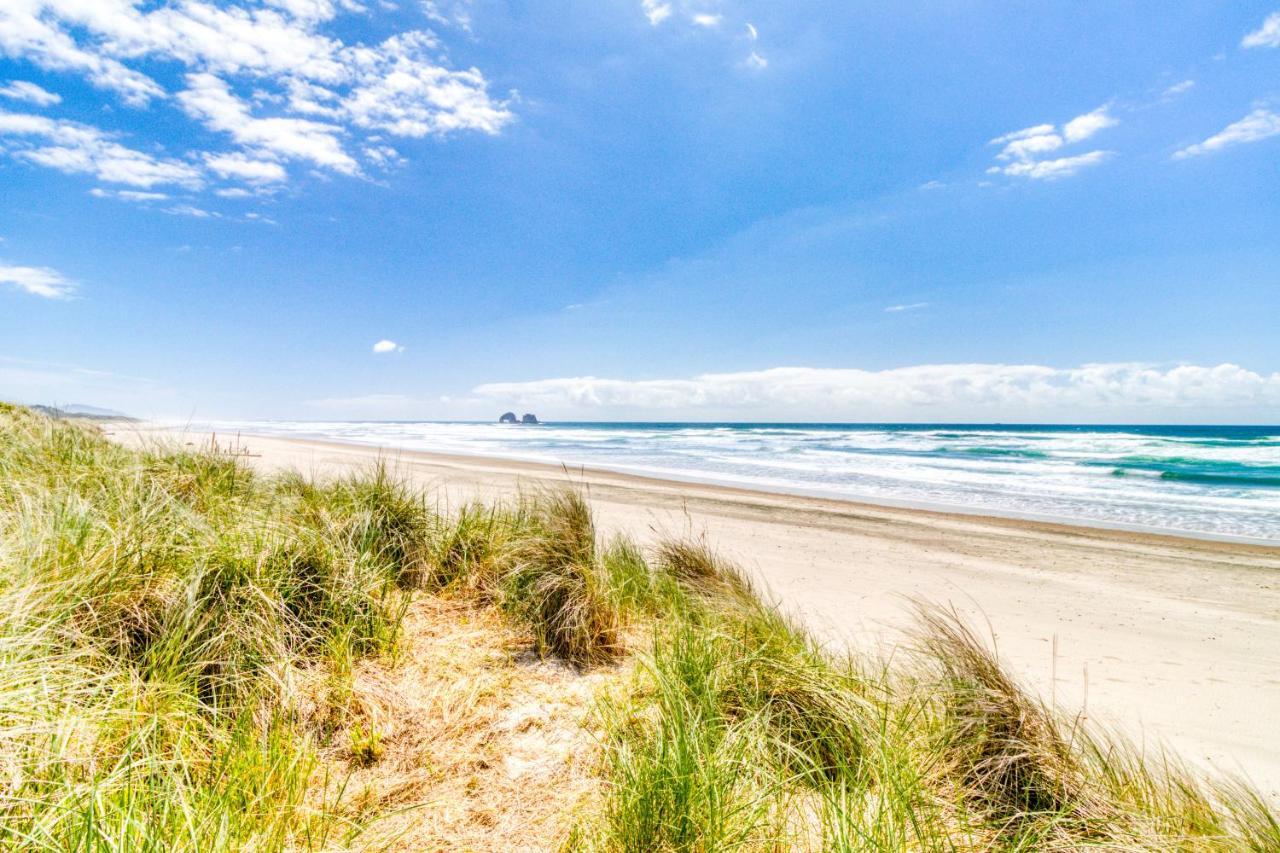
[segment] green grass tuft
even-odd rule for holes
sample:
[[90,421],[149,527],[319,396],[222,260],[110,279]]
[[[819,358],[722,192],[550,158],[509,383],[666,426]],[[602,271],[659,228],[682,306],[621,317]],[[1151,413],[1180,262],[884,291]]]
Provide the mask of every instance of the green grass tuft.
[[515,565],[507,577],[505,597],[510,609],[522,617],[532,628],[539,650],[585,667],[616,658],[622,652],[620,637],[621,622],[597,555],[595,525],[589,507],[580,493],[568,489],[534,497],[528,511],[528,523],[515,550]]

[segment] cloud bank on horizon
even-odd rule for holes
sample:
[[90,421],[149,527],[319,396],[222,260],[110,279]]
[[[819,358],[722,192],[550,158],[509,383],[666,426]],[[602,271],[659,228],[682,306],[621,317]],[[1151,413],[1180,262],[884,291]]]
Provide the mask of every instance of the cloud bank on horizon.
[[1253,417],[1280,419],[1280,372],[1265,375],[1233,364],[1164,367],[1141,364],[1090,364],[1074,368],[995,364],[932,364],[875,371],[834,368],[782,367],[759,371],[705,374],[688,378],[636,380],[578,377],[480,385],[472,392],[480,398],[537,408],[561,418],[621,415],[631,412],[677,413],[681,418],[706,412],[748,420],[762,417],[781,420],[986,420],[1043,419],[1054,414],[1115,421],[1118,416],[1162,418],[1173,412],[1195,421],[1233,411]]

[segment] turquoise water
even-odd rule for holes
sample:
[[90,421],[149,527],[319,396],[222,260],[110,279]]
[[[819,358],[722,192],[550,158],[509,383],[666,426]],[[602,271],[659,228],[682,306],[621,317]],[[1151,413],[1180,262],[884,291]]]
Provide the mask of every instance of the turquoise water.
[[920,505],[968,511],[1280,541],[1280,427],[1074,426],[854,424],[614,423],[553,423],[534,427],[476,423],[381,422],[256,422],[214,424],[218,429],[320,438],[421,450],[525,459],[840,498]]

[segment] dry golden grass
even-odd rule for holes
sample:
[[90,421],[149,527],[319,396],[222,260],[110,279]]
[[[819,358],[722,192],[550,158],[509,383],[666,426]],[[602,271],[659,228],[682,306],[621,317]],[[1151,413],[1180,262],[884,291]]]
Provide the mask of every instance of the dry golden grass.
[[[355,665],[342,714],[343,724],[328,737],[311,800],[331,800],[337,780],[346,780],[345,818],[363,829],[357,846],[375,850],[548,850],[560,847],[577,813],[599,800],[604,782],[599,774],[598,733],[592,730],[591,712],[599,692],[629,677],[622,666],[587,671],[533,654],[533,636],[517,627],[498,607],[444,596],[422,596],[406,612],[401,642],[394,658],[363,660]],[[314,715],[326,702],[312,702],[312,726],[324,728],[324,714]],[[360,745],[376,737],[376,759]]]

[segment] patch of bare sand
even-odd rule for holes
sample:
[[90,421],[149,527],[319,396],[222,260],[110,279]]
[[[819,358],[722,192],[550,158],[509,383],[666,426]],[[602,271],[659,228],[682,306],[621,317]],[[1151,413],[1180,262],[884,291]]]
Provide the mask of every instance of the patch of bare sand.
[[530,636],[513,627],[495,607],[424,595],[410,606],[395,659],[362,661],[355,666],[337,727],[326,740],[313,801],[332,800],[336,786],[346,783],[339,810],[356,826],[364,826],[355,843],[362,850],[549,850],[562,844],[577,816],[601,796],[598,735],[590,715],[598,692],[628,678],[625,666],[582,672],[555,661],[535,657]]

